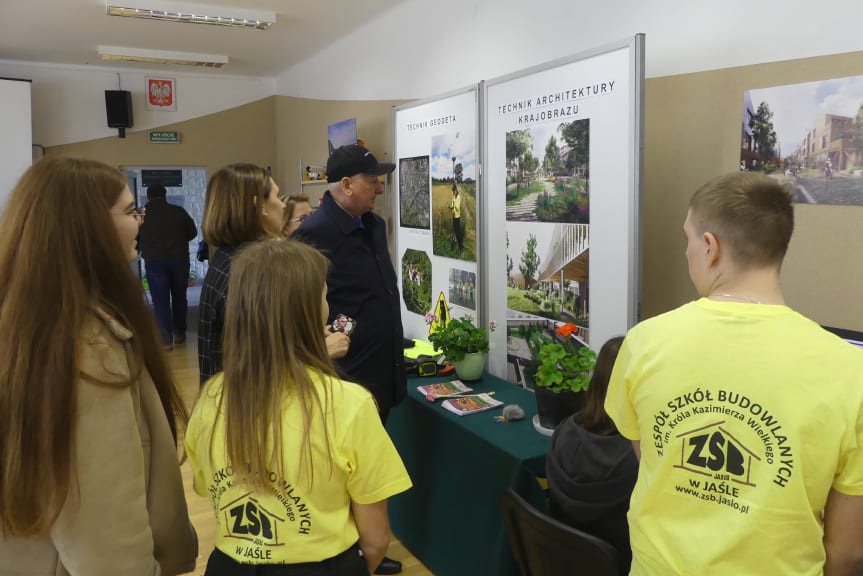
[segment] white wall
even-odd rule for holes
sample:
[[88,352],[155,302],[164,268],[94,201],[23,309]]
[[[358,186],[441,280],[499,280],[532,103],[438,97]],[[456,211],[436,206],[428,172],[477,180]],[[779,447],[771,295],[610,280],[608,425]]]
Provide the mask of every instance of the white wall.
[[601,3],[582,0],[407,0],[331,45],[313,57],[286,71],[278,80],[277,94],[324,99],[406,99],[427,97],[626,38],[641,32],[646,33],[646,75],[651,77],[853,51],[863,49],[860,21],[863,11],[860,0],[826,0],[814,3],[808,0],[648,0],[605,0]]
[[22,174],[30,165],[32,160],[31,139],[31,126],[29,121],[31,102],[31,87],[29,82],[5,80],[0,77],[0,132],[3,136],[0,140],[0,211],[1,213],[12,190]]
[[[0,60],[0,77],[32,79],[32,126],[34,143],[49,146],[78,142],[116,135],[118,130],[107,128],[104,94],[104,90],[122,89],[132,91],[134,127],[126,132],[145,130],[214,113],[272,96],[274,92],[274,80],[221,75],[217,73],[203,74],[179,74],[162,70],[115,70],[104,68],[26,63]],[[145,111],[145,76],[171,77],[176,79],[177,112]]]
[[[425,98],[628,37],[640,32],[647,33],[646,70],[649,77],[859,50],[863,49],[863,35],[859,33],[860,0],[827,0],[816,4],[803,0],[764,1],[606,0],[600,3],[583,0],[406,0],[274,79],[227,76],[219,72],[191,73],[37,64],[0,60],[0,76],[33,79],[33,141],[46,147],[117,135],[106,126],[103,90],[120,88],[132,91],[136,132],[225,110],[273,95],[345,100]],[[177,78],[178,111],[174,112],[144,110],[144,77],[151,74]]]

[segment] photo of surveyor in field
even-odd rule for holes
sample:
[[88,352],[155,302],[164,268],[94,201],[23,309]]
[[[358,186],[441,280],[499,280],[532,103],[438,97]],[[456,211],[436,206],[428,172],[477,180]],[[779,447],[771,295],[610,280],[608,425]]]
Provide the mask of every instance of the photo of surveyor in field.
[[476,164],[474,135],[463,132],[432,137],[431,175],[432,185],[432,221],[433,251],[435,255],[476,262]]
[[428,230],[431,226],[429,211],[430,198],[429,181],[429,155],[410,158],[403,158],[399,160],[399,191],[400,227],[423,229]]
[[589,155],[590,123],[589,118],[570,122],[542,124],[519,130],[506,133],[506,221],[522,221],[589,224]]
[[423,316],[430,311],[432,302],[432,265],[427,252],[407,248],[402,258],[402,294],[407,310]]

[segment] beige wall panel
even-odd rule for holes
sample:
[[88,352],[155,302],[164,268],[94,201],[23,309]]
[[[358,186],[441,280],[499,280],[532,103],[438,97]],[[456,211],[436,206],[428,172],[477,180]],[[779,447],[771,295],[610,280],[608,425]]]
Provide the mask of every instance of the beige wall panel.
[[[863,52],[854,53],[656,78],[646,80],[644,180],[642,235],[643,282],[642,319],[661,313],[697,297],[689,281],[684,254],[685,243],[682,227],[691,193],[711,177],[738,169],[743,95],[744,90],[863,74]],[[859,255],[863,240],[863,207],[817,206],[796,204],[796,228],[783,271],[782,280],[788,304],[821,324],[863,331],[863,269]]]
[[46,153],[94,159],[116,166],[201,166],[206,168],[208,177],[214,172],[225,165],[237,162],[250,162],[265,166],[271,165],[275,168],[275,144],[276,140],[275,97],[269,97],[252,103],[183,122],[162,126],[158,130],[178,130],[181,138],[179,144],[156,144],[148,142],[148,131],[128,132],[125,139],[111,137],[48,148]]
[[[393,162],[392,139],[393,132],[392,123],[393,107],[399,105],[402,101],[363,101],[317,100],[280,96],[276,96],[277,125],[276,130],[276,144],[278,152],[277,168],[281,185],[292,194],[300,192],[300,165],[325,164],[328,156],[327,128],[330,124],[353,117],[357,120],[358,136],[379,160]],[[303,186],[302,192],[316,200],[326,190],[324,185]],[[388,203],[378,201],[378,212]],[[387,194],[392,193],[388,184]]]

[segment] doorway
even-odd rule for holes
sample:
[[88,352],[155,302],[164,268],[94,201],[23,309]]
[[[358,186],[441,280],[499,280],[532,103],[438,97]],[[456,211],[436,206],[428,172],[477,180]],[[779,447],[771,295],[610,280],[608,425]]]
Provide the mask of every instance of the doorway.
[[[208,261],[201,262],[197,261],[197,250],[202,238],[201,232],[207,181],[206,168],[193,166],[127,166],[123,169],[137,206],[144,206],[147,202],[146,189],[149,185],[160,184],[166,187],[168,203],[182,207],[192,216],[198,232],[196,239],[189,243],[190,265],[190,280],[187,295],[189,310],[189,326],[197,326],[196,321],[192,324],[193,319],[197,314],[197,308],[199,304],[201,287],[208,268]],[[139,256],[137,263],[137,268],[149,302],[150,298],[142,261]]]

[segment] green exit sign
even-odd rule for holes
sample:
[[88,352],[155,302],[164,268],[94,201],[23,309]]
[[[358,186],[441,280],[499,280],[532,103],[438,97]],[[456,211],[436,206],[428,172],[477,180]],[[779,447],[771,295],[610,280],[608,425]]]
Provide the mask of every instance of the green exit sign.
[[180,139],[180,133],[177,131],[149,131],[149,143],[179,143]]

